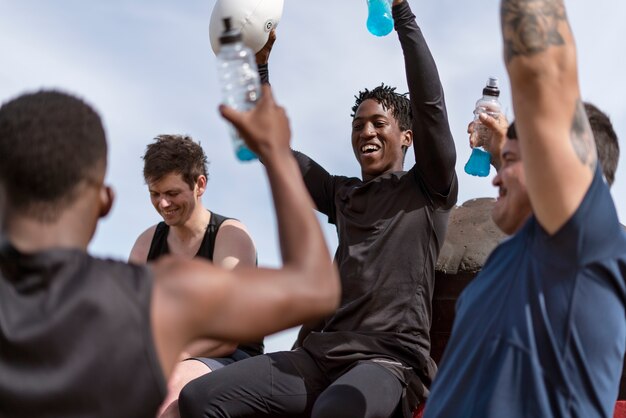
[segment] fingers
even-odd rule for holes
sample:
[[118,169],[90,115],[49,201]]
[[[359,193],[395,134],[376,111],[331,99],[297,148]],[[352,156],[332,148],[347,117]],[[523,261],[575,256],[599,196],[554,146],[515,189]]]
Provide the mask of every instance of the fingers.
[[468,124],[467,131],[468,135],[469,133],[469,142],[470,148],[474,148],[481,145],[477,144],[478,140],[478,136],[476,133],[476,129],[475,122],[473,121]]
[[[242,122],[244,112],[241,112],[223,104],[221,104],[218,109],[220,113],[226,120],[230,122],[238,128]],[[267,84],[263,84],[261,87],[261,96],[255,107],[268,106],[276,106],[272,93],[271,86]]]
[[236,127],[237,127],[241,124],[241,120],[242,116],[241,113],[230,107],[222,104],[219,107],[219,111],[223,118],[225,119]]
[[261,50],[258,51],[256,55],[256,61],[258,65],[262,65],[268,63],[271,52],[273,45],[276,40],[276,34],[274,28],[269,34],[268,39],[266,43]]
[[271,50],[275,41],[276,41],[276,34],[275,29],[272,29],[269,35],[268,40],[265,46],[269,48]]
[[285,117],[284,109],[279,106],[275,103],[270,85],[265,84],[261,86],[261,95],[255,106],[251,109],[247,111],[240,111],[223,104],[219,106],[219,112],[226,121],[230,122],[240,135],[246,142],[251,141],[256,142],[266,134],[268,130],[272,130],[275,125],[276,117]]
[[473,130],[469,137],[469,142],[470,148],[474,148],[482,145],[483,144],[478,144],[478,136]]
[[498,119],[495,118],[485,113],[483,113],[479,115],[480,121],[481,123],[491,130],[500,130],[501,128]]

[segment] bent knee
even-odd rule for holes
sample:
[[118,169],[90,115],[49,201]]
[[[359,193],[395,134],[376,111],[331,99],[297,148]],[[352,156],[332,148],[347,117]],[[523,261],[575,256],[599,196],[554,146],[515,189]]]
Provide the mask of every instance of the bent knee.
[[365,416],[367,408],[366,400],[362,393],[353,387],[346,385],[337,385],[329,388],[318,398],[313,407],[312,418],[335,418],[339,416],[343,418],[361,418]]
[[196,380],[193,380],[185,385],[180,392],[178,399],[178,407],[181,417],[189,418],[194,417],[204,417],[204,411],[208,403],[209,395],[204,386]]

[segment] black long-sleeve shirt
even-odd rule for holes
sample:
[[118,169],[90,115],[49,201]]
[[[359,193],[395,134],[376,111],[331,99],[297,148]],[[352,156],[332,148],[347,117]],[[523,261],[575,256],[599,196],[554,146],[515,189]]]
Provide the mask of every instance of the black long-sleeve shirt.
[[[360,179],[332,175],[305,154],[294,151],[306,185],[319,211],[328,216],[329,222],[336,225],[339,241],[335,256],[342,282],[342,300],[337,312],[304,339],[302,347],[331,369],[341,370],[358,361],[371,360],[378,362],[406,382],[410,393],[405,412],[415,405],[415,398],[425,398],[436,367],[430,356],[431,299],[434,286],[434,269],[440,248],[443,243],[450,209],[456,202],[458,184],[454,168],[456,153],[448,122],[443,91],[435,63],[407,1],[393,8],[395,27],[403,50],[413,118],[415,165],[407,171],[384,174],[367,182]],[[261,66],[262,81],[268,82],[267,68]]]
[[[408,3],[404,2],[393,8],[395,24],[404,55],[412,109],[415,158],[416,164],[407,171],[384,174],[366,183],[360,179],[332,175],[304,154],[294,151],[307,187],[319,211],[327,215],[330,222],[336,225],[339,241],[335,259],[339,269],[342,283],[342,302],[336,313],[326,320],[321,331],[310,333],[301,345],[326,364],[342,364],[362,360],[386,360],[380,363],[404,379],[417,397],[425,397],[436,368],[429,354],[430,348],[431,302],[434,285],[434,267],[445,235],[449,210],[456,202],[457,182],[454,168],[456,153],[448,122],[443,91],[435,63]],[[410,376],[419,376],[420,383]]]

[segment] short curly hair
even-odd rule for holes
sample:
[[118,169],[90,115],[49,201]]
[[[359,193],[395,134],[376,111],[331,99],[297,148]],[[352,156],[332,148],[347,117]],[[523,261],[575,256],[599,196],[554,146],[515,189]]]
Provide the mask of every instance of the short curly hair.
[[620,150],[618,138],[609,117],[602,111],[593,104],[589,102],[584,102],[584,107],[594,136],[599,160],[602,166],[603,173],[609,186],[613,184],[618,163]]
[[195,142],[190,136],[184,135],[158,135],[153,143],[149,144],[143,157],[144,163],[144,168],[143,172],[144,178],[147,183],[157,181],[171,173],[179,173],[192,190],[199,176],[204,175],[208,180],[208,163],[207,158],[200,144]]
[[361,104],[368,99],[372,99],[383,106],[384,109],[390,109],[393,116],[396,120],[400,129],[404,131],[411,129],[412,119],[412,114],[410,102],[408,97],[408,93],[402,94],[396,92],[396,87],[387,86],[383,83],[371,90],[365,89],[355,96],[355,103],[352,109],[351,117],[354,118],[356,112]]
[[106,167],[107,146],[104,129],[100,117],[92,107],[79,98],[57,91],[52,90],[24,94],[0,106],[0,180],[4,185],[8,209],[39,220],[51,222],[57,219],[63,209],[75,201],[77,194],[77,186],[84,181],[96,181]]

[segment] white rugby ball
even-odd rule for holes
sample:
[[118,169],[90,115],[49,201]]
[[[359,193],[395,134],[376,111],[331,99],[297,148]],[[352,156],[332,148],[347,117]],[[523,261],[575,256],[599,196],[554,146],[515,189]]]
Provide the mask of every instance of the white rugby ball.
[[264,46],[268,39],[270,31],[275,28],[278,24],[282,15],[284,0],[217,0],[212,11],[209,28],[211,45],[214,53],[218,52],[220,48],[219,38],[224,29],[223,19],[227,16],[231,18],[232,27],[240,29],[242,33],[243,42],[256,53]]

